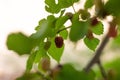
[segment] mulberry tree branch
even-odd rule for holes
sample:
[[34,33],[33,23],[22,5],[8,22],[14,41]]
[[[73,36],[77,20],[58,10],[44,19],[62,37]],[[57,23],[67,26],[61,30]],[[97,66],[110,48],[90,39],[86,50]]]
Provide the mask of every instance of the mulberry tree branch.
[[87,73],[96,62],[97,64],[98,59],[99,61],[100,55],[101,55],[104,48],[109,40],[109,36],[107,35],[106,35],[100,45],[98,49],[96,50],[95,55],[85,68],[85,70]]
[[107,80],[107,75],[105,70],[103,66],[102,65],[100,60],[98,60],[97,64],[99,68],[104,79],[105,80]]

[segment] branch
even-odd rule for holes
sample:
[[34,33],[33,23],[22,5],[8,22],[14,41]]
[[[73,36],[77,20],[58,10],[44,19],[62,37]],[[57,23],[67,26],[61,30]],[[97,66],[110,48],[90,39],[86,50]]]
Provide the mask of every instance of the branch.
[[99,59],[97,63],[102,75],[104,79],[105,80],[107,80],[107,75],[102,65],[100,60]]
[[99,60],[100,55],[101,55],[103,50],[105,46],[109,40],[109,36],[107,35],[106,35],[103,40],[101,44],[95,53],[95,55],[85,68],[85,71],[88,72],[93,65]]
[[73,10],[76,14],[76,11],[73,5],[72,6]]

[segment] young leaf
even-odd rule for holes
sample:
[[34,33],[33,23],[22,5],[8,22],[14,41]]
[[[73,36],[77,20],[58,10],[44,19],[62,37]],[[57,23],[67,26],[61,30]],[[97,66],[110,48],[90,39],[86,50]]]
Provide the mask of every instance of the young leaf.
[[20,33],[13,33],[9,35],[8,34],[7,42],[7,46],[9,50],[13,50],[19,54],[20,55],[26,54],[30,54],[31,51],[33,47],[33,43],[32,39],[31,39],[22,33],[18,32]]
[[47,52],[44,47],[45,46],[45,42],[40,42],[39,47],[39,48],[36,52],[36,56],[34,61],[35,63],[40,62],[40,60],[42,57],[47,56]]
[[91,8],[93,6],[94,0],[86,0],[85,5],[84,4],[85,9]]
[[63,65],[59,73],[57,73],[59,74],[55,76],[53,80],[95,80],[95,76],[94,72],[90,71],[91,72],[87,73],[83,71],[77,71],[73,66],[69,64],[64,64],[66,65]]
[[42,19],[41,21],[40,19],[40,23],[38,27],[37,28],[37,32],[31,35],[31,38],[36,39],[43,39],[46,35],[47,30],[48,31],[49,26],[48,25],[48,21],[46,19]]
[[41,40],[45,38],[46,37],[51,37],[55,35],[54,28],[54,21],[57,19],[52,15],[51,15],[47,17],[47,20],[45,19],[40,20],[39,25],[37,29],[38,29],[37,32],[31,35],[31,38],[36,39],[40,39]]
[[38,72],[26,72],[21,76],[16,79],[17,80],[43,80],[43,76],[39,75]]
[[91,29],[93,33],[97,34],[95,35],[99,35],[103,34],[104,28],[103,29],[103,25],[100,21],[97,25],[93,26],[92,27]]
[[42,18],[39,22],[39,25],[36,27],[35,28],[36,31],[40,30],[41,26],[42,24],[43,26],[43,23],[47,20],[43,18],[43,20]]
[[48,54],[54,59],[58,62],[60,61],[62,54],[64,50],[64,46],[60,47],[62,48],[57,48],[55,44],[54,39],[52,39],[51,46],[48,51]]
[[[67,39],[68,35],[68,31],[66,30],[64,30],[59,33],[64,39]],[[65,29],[65,26],[64,26],[60,29]]]
[[55,25],[55,29],[57,30],[61,28],[69,18],[68,16],[63,16],[59,18],[58,18]]
[[34,53],[33,51],[31,55],[30,53],[30,56],[28,58],[26,67],[26,71],[29,72],[32,68],[36,55],[36,50]]
[[60,14],[59,18],[62,17],[65,12],[65,9],[61,11]]
[[40,49],[36,52],[36,56],[34,61],[35,63],[39,62],[42,57],[46,55],[46,51],[42,48]]
[[38,50],[36,52],[36,56],[34,62],[36,63],[40,62],[41,58],[47,56],[48,56],[47,53],[46,47],[48,50],[48,47],[51,47],[48,45],[46,45],[46,42],[42,41],[39,43]]
[[60,3],[61,8],[66,8],[72,6],[74,3],[80,1],[78,0],[58,0],[59,5]]
[[99,40],[96,38],[90,39],[86,37],[84,38],[84,42],[88,48],[94,51],[95,51],[96,48],[99,43]]
[[72,21],[72,24],[69,36],[72,42],[73,40],[75,42],[83,38],[86,34],[88,30],[89,22],[85,21],[87,22],[81,21],[79,21],[79,15],[77,14],[75,14]]
[[55,0],[45,0],[46,5],[45,8],[47,12],[54,13],[59,13],[62,8],[66,8],[72,6],[74,3],[80,1],[78,0],[58,0],[58,3],[55,2]]
[[53,13],[57,13],[60,12],[61,8],[61,6],[60,5],[55,3],[55,0],[45,0],[45,4],[46,4],[45,8],[47,12]]

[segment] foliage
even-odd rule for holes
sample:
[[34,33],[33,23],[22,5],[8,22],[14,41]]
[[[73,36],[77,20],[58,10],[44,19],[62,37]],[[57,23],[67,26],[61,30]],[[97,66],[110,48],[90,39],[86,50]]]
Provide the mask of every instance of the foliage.
[[32,44],[33,41],[28,37],[22,33],[12,33],[12,35],[11,33],[7,39],[7,43],[8,47],[9,50],[13,50],[18,53],[20,54],[18,55],[29,54],[31,50],[33,47],[33,42]]
[[73,68],[70,64],[66,64],[64,65],[63,65],[60,71],[54,78],[54,80],[67,80],[67,79],[71,80],[75,79],[76,80],[84,79],[85,80],[94,80],[95,79],[95,75],[93,71],[90,71],[88,75],[86,72],[82,71],[78,71]]
[[107,71],[108,76],[110,80],[119,80],[120,78],[119,74],[120,76],[120,68],[119,70],[120,61],[119,63],[120,58],[116,58],[116,59],[110,62],[105,64],[105,68]]
[[[19,55],[28,54],[29,56],[27,61],[26,72],[23,77],[16,79],[19,80],[28,80],[26,79],[33,80],[39,80],[37,79],[44,80],[95,80],[95,76],[94,71],[90,71],[93,64],[98,63],[98,65],[102,71],[100,72],[104,72],[104,69],[101,69],[101,65],[102,66],[99,62],[100,56],[104,47],[110,38],[115,38],[117,44],[120,40],[120,34],[116,32],[118,31],[119,33],[119,27],[115,27],[120,24],[120,9],[119,0],[109,0],[105,3],[101,0],[86,0],[85,4],[84,5],[84,9],[78,9],[80,10],[74,12],[74,13],[70,12],[66,12],[66,9],[72,6],[74,9],[74,4],[80,1],[81,0],[45,0],[45,10],[51,15],[49,15],[45,18],[41,19],[38,23],[37,27],[35,27],[36,32],[31,34],[30,36],[26,36],[25,34],[21,33],[12,33],[8,35],[7,42],[7,46],[9,50],[12,50],[18,53]],[[95,52],[95,56],[93,57],[88,65],[83,70],[79,71],[69,64],[67,64],[59,65],[60,64],[61,57],[63,53],[65,44],[64,45],[64,40],[65,40],[68,39],[75,43],[83,39],[85,45],[91,50]],[[103,34],[104,32],[104,26],[102,22],[106,19],[107,16],[111,15],[114,19],[109,22],[109,28],[107,33],[101,44],[99,44],[101,40],[95,36],[99,36]],[[51,69],[50,66],[50,58],[56,60],[58,64],[55,68]],[[38,67],[38,71],[35,72],[37,73],[31,73],[31,69],[35,63]],[[65,27],[65,23],[69,20],[71,21],[71,25]],[[91,15],[91,8],[94,8],[95,11],[94,16]],[[105,74],[106,73],[102,73],[104,79],[106,79]],[[101,46],[100,47],[96,47],[99,45]],[[111,80],[109,77],[107,79]],[[120,80],[118,79],[113,79],[116,80]],[[57,14],[58,16],[55,15]],[[33,76],[28,76],[31,75]]]
[[17,80],[43,80],[43,79],[39,73],[24,73],[24,76],[21,77],[16,79]]
[[[89,25],[89,22],[85,21],[87,22],[81,21],[79,21],[79,14],[75,14],[73,17],[72,22],[70,33],[69,38],[70,36],[71,41],[75,41],[75,42],[83,38],[87,33]],[[78,34],[79,34],[79,35],[78,36]]]

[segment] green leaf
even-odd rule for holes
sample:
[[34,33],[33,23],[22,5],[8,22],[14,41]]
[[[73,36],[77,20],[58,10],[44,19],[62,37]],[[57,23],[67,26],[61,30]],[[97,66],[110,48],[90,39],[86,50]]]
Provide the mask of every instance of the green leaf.
[[32,52],[28,58],[26,67],[26,71],[29,72],[32,68],[36,55],[36,51],[34,52]]
[[55,25],[57,18],[54,17],[54,15],[49,15],[47,18],[49,28],[48,29],[47,33],[47,37],[54,37],[56,35],[55,30]]
[[44,48],[44,42],[41,42],[39,48],[40,49],[36,52],[36,56],[34,61],[35,63],[40,62],[40,60],[43,56],[47,55],[46,52],[46,50]]
[[86,37],[84,38],[84,42],[88,48],[94,51],[95,51],[96,48],[99,43],[99,39],[96,38],[90,39]]
[[65,12],[65,9],[61,11],[59,18],[62,17]]
[[56,23],[54,23],[56,19],[53,15],[51,15],[47,17],[47,20],[45,19],[40,20],[38,27],[36,28],[37,30],[37,32],[31,35],[31,38],[36,39],[40,39],[41,40],[45,38],[46,37],[53,37],[55,34],[54,27],[56,26],[54,24]]
[[91,29],[93,33],[97,34],[95,35],[99,35],[103,34],[104,30],[103,25],[100,21],[97,25],[93,26],[92,27]]
[[120,0],[108,0],[108,1],[105,5],[105,10],[109,13],[114,15],[115,16],[120,16]]
[[[64,39],[67,39],[68,35],[68,31],[66,30],[64,30],[59,33]],[[65,26],[64,26],[60,29],[65,29]]]
[[7,40],[7,46],[9,50],[13,50],[19,54],[20,55],[26,54],[30,54],[31,51],[33,47],[33,43],[32,39],[31,39],[22,33],[18,32],[20,33],[10,33],[12,34],[8,35]]
[[88,30],[89,22],[79,21],[79,15],[77,14],[75,14],[72,21],[72,24],[69,36],[71,41],[74,41],[75,42],[83,38],[86,34]]
[[93,6],[94,0],[86,0],[85,5],[84,4],[85,9],[91,8]]
[[40,19],[40,24],[37,28],[37,32],[32,34],[31,37],[31,38],[36,39],[40,39],[38,38],[42,39],[46,36],[49,26],[48,25],[48,21],[46,19],[42,19],[41,21]]
[[78,0],[58,0],[58,4],[60,4],[61,8],[66,8],[72,6],[74,3],[80,1]]
[[43,57],[49,56],[47,54],[47,50],[46,52],[44,45],[45,47],[45,42],[40,42],[39,48],[36,53],[35,61],[34,62],[36,63],[41,61],[39,60]]
[[114,40],[114,44],[119,45],[120,43],[120,36],[119,35],[115,38],[114,38],[113,42]]
[[53,80],[95,80],[95,76],[94,72],[90,71],[89,73],[85,73],[84,71],[77,71],[74,67],[69,64],[65,64],[65,66],[64,64],[60,71],[58,75],[54,77],[56,78]]
[[80,1],[78,0],[58,0],[58,2],[57,4],[55,0],[45,0],[45,4],[46,4],[45,8],[47,12],[54,13],[58,13],[62,10],[61,9],[70,7],[71,6],[76,2]]
[[39,21],[39,25],[36,27],[35,28],[36,32],[37,31],[41,29],[41,25],[43,25],[43,24],[46,20],[47,19],[42,19]]
[[104,67],[105,69],[108,73],[108,79],[111,80],[120,80],[120,75],[119,77],[120,73],[120,66],[119,68],[120,64],[120,58],[119,57],[117,58],[118,57],[114,58],[114,60],[109,61],[111,62],[105,63]]
[[17,80],[44,80],[41,75],[40,76],[37,72],[35,73],[30,72],[30,73],[25,72],[23,75],[16,79]]
[[57,13],[60,12],[61,8],[61,6],[60,5],[55,3],[55,0],[45,0],[45,4],[46,4],[45,8],[47,12],[53,13]]
[[68,16],[63,16],[59,18],[58,18],[55,25],[55,29],[57,30],[61,28],[69,18]]
[[40,61],[40,60],[43,56],[43,54],[45,54],[44,50],[42,49],[43,50],[39,50],[36,52],[36,56],[34,62],[36,63]]
[[51,44],[51,46],[48,51],[48,54],[54,59],[58,62],[60,61],[62,54],[64,50],[64,46],[61,48],[57,48],[55,44],[54,39],[52,39]]
[[116,50],[114,49],[118,49],[119,51],[120,45],[120,36],[118,34],[118,36],[114,38],[111,45],[111,49]]

